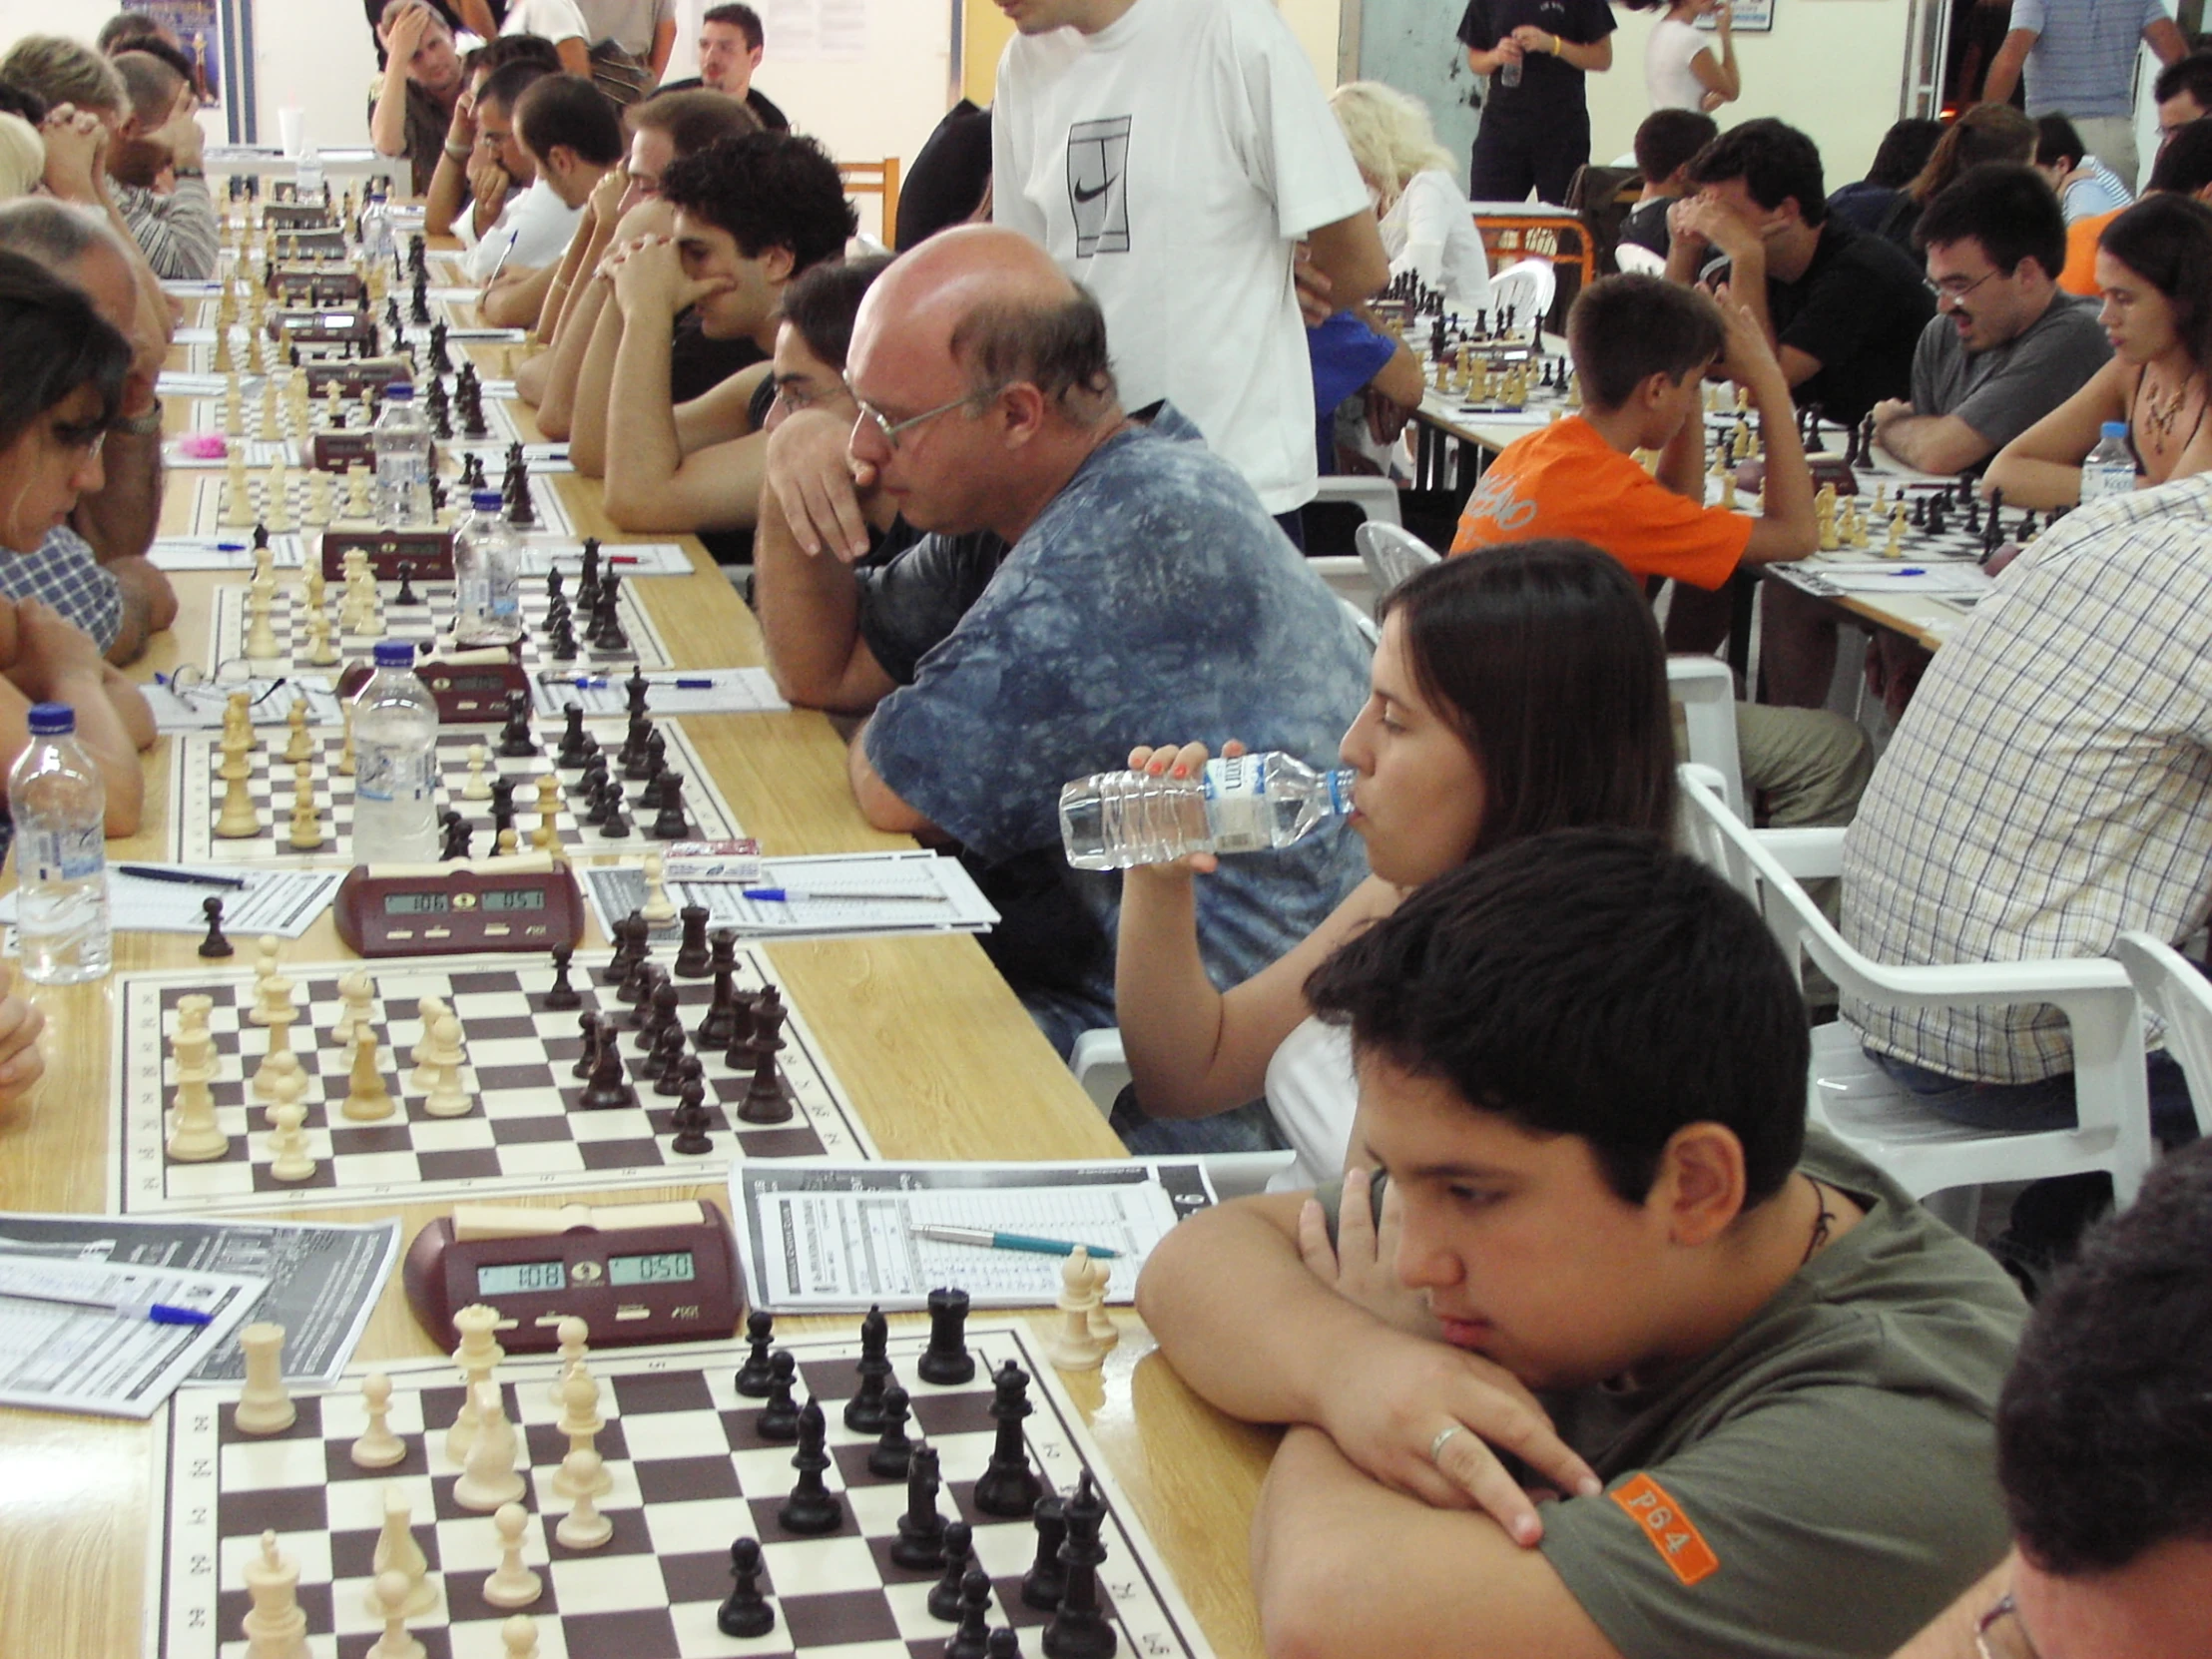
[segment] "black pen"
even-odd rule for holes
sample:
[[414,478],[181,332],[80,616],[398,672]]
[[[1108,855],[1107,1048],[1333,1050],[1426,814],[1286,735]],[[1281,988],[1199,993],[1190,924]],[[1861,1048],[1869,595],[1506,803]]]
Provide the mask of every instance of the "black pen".
[[244,889],[249,884],[244,878],[217,874],[170,869],[157,866],[130,864],[117,864],[116,869],[120,873],[144,879],[174,883]]

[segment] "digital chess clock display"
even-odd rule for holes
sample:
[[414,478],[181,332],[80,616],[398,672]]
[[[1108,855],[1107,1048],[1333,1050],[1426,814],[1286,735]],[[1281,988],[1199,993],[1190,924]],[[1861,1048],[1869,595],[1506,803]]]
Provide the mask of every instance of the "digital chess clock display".
[[689,1283],[695,1278],[694,1257],[689,1251],[630,1256],[613,1256],[608,1261],[609,1284],[616,1287],[662,1284]]
[[382,910],[388,915],[444,914],[451,910],[451,896],[444,892],[416,892],[396,891],[385,894]]
[[562,1260],[503,1264],[479,1266],[477,1273],[477,1294],[482,1297],[561,1291],[567,1289],[567,1270]]
[[481,893],[482,908],[489,913],[543,910],[546,906],[546,891],[541,887],[521,888],[488,888]]

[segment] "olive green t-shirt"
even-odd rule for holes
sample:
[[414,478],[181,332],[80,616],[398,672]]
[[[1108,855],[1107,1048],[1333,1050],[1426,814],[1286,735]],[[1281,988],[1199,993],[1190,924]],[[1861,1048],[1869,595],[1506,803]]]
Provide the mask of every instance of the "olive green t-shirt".
[[1799,1168],[1852,1196],[1868,1214],[1813,1259],[1730,1342],[1666,1385],[1633,1394],[1598,1388],[1544,1399],[1560,1432],[1606,1483],[1604,1495],[1546,1503],[1542,1553],[1624,1659],[1819,1658],[1890,1654],[2003,1554],[2008,1533],[1994,1474],[1993,1410],[2026,1311],[2012,1283],[1987,1255],[1932,1217],[1871,1165],[1814,1131]]

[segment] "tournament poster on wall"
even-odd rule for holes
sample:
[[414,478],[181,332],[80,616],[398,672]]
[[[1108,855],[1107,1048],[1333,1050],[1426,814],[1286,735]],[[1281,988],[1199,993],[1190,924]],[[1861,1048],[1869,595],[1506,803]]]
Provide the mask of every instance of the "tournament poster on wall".
[[254,143],[256,125],[252,95],[252,27],[251,0],[123,0],[123,10],[147,15],[163,26],[195,64],[203,105],[224,108],[229,143]]
[[[1735,0],[1730,8],[1732,30],[1737,33],[1764,33],[1773,31],[1775,0]],[[1693,27],[1706,32],[1714,32],[1717,28],[1716,15],[1709,12],[1695,19]]]

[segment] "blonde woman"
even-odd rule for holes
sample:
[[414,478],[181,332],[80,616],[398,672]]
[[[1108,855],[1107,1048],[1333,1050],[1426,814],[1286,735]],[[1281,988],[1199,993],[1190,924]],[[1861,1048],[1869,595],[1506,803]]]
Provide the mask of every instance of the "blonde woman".
[[1330,101],[1361,174],[1375,198],[1381,235],[1392,277],[1407,270],[1416,271],[1423,284],[1445,291],[1447,306],[1468,317],[1491,306],[1488,261],[1466,199],[1454,178],[1452,157],[1436,142],[1427,112],[1418,101],[1382,83],[1366,81],[1343,84]]
[[11,113],[0,113],[0,202],[28,195],[41,184],[46,165],[45,146],[37,130],[21,117]]

